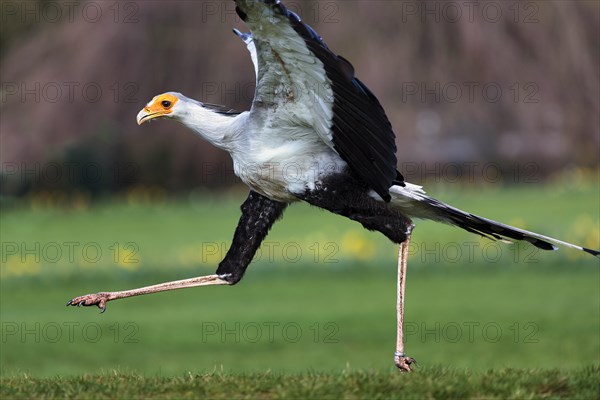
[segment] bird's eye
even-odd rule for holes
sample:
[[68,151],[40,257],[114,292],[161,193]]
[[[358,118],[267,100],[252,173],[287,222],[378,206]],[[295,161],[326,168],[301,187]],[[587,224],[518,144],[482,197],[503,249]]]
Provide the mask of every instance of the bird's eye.
[[161,103],[164,108],[168,108],[170,107],[172,103],[169,101],[167,100],[162,101]]

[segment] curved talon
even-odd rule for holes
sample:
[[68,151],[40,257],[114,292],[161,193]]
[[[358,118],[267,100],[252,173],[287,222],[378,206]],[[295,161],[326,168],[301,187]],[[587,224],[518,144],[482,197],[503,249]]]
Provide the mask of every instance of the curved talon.
[[410,372],[411,370],[411,365],[413,364],[417,365],[417,364],[416,360],[410,357],[408,357],[403,354],[396,354],[394,358],[394,362],[398,369],[402,372]]
[[107,293],[101,292],[103,293],[90,294],[73,298],[65,305],[70,306],[75,306],[79,307],[84,306],[86,307],[91,306],[97,306],[103,314],[106,310],[106,304],[109,299]]

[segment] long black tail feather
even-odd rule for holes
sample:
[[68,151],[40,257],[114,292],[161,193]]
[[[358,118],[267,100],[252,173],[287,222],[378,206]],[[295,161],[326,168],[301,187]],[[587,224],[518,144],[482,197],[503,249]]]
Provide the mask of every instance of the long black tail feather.
[[594,250],[528,231],[468,213],[430,197],[418,186],[406,183],[404,187],[393,185],[389,192],[393,195],[392,205],[413,218],[430,219],[459,227],[467,231],[495,240],[516,240],[528,242],[540,249],[547,250],[557,250],[559,245],[569,247],[586,252],[600,259],[600,251]]

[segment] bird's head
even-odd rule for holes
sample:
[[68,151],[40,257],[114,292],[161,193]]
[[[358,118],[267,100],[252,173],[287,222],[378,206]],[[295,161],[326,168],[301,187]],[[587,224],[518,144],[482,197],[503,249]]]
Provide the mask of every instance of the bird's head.
[[177,118],[181,112],[181,104],[185,97],[179,93],[169,92],[155,96],[137,115],[137,123],[140,125],[147,121],[159,118]]
[[137,124],[140,125],[147,121],[160,118],[167,118],[172,119],[183,124],[214,145],[221,148],[226,148],[229,142],[228,138],[239,132],[238,119],[234,118],[239,114],[220,106],[208,103],[203,103],[187,97],[180,93],[172,92],[168,92],[156,96],[137,114]]

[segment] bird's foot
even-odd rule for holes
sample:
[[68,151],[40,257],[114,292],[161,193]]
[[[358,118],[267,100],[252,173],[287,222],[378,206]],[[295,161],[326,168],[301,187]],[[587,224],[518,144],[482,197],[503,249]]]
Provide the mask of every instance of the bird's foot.
[[402,372],[410,372],[411,370],[411,364],[415,364],[416,366],[416,360],[410,357],[407,357],[404,353],[400,353],[396,352],[394,355],[394,362],[398,369]]
[[110,293],[106,292],[102,292],[94,294],[89,294],[82,296],[76,297],[70,300],[66,305],[69,306],[92,306],[96,305],[100,309],[102,313],[106,311],[106,303],[111,300]]

